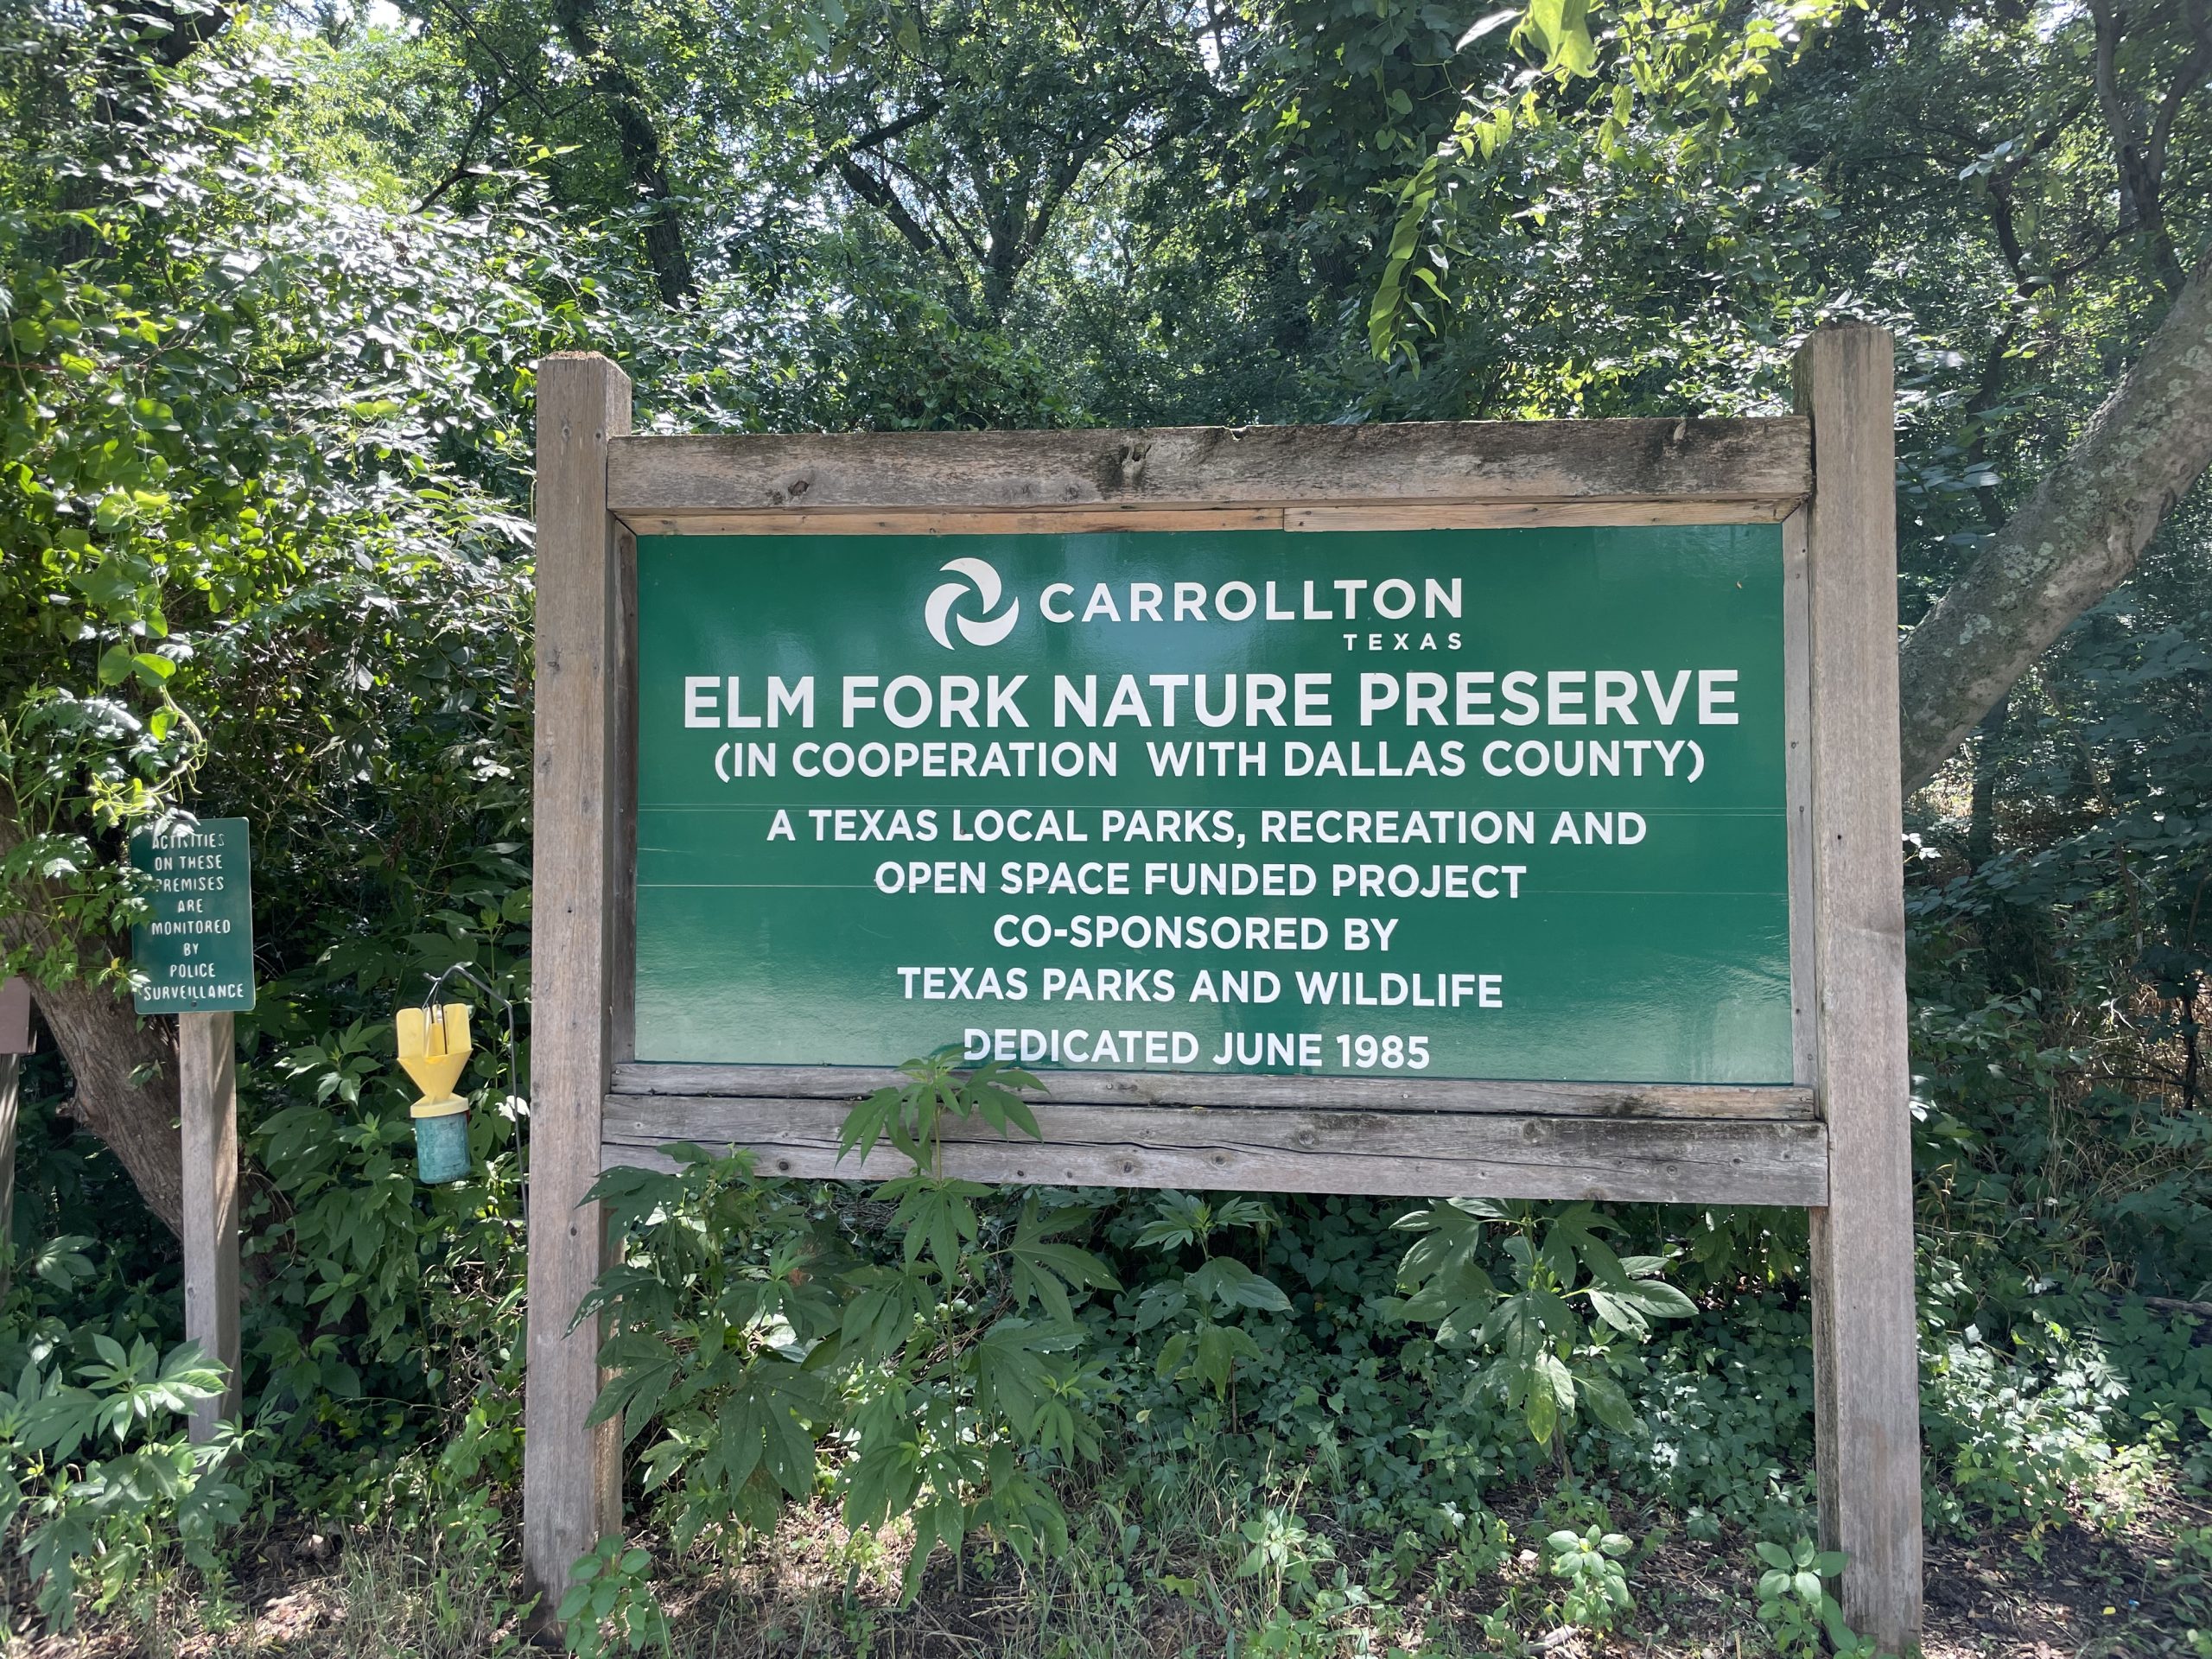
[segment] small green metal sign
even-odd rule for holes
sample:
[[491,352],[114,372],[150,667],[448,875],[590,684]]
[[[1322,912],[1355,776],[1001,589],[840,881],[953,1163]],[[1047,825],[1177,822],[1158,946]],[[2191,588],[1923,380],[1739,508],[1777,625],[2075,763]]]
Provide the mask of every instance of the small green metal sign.
[[135,994],[136,1008],[143,1015],[251,1009],[255,1005],[249,823],[245,818],[200,819],[188,827],[134,835],[129,849],[133,867],[152,876],[151,916],[133,928],[133,960],[145,983]]
[[1756,525],[1470,531],[639,538],[636,1054],[640,1060],[882,1065],[946,1043],[1044,1068],[1744,1084],[1792,1078],[1781,531]]

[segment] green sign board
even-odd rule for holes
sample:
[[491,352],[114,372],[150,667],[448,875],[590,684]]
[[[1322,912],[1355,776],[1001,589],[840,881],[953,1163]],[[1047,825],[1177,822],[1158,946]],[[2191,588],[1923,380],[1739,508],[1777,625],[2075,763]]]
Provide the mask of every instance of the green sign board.
[[1749,1084],[1791,1080],[1781,531],[1748,526],[968,536],[642,537],[639,540],[636,1055],[648,1061],[883,1065],[947,1044],[1048,1069]]
[[140,1014],[156,1014],[248,1010],[255,1006],[249,823],[244,818],[200,819],[192,825],[133,836],[130,849],[132,865],[152,876],[151,916],[133,928],[133,963],[146,982],[134,997]]

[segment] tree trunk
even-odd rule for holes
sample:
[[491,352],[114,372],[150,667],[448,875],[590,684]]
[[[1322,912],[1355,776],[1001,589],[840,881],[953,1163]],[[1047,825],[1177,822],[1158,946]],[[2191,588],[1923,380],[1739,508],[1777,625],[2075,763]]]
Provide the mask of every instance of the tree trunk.
[[1903,643],[1900,668],[1903,778],[1908,791],[1923,784],[2004,693],[2073,620],[2126,579],[2159,523],[2212,462],[2212,250],[2207,250],[2130,372],[2066,454]]
[[[67,1063],[75,1087],[66,1110],[113,1151],[149,1208],[174,1234],[181,1229],[182,1181],[174,1029],[167,1020],[142,1020],[125,1000],[82,976],[48,987],[33,977],[34,993],[43,1020]],[[85,957],[74,935],[55,925],[56,897],[44,882],[29,877],[6,895],[5,913],[0,913],[0,939],[10,952],[27,950],[43,961],[82,963]],[[12,851],[25,838],[11,803],[0,797],[0,856]]]
[[173,1025],[164,1020],[141,1020],[127,1001],[80,979],[56,988],[34,987],[42,1019],[69,1065],[75,1090],[66,1109],[113,1151],[150,1210],[173,1234],[181,1231],[182,1210],[182,1178]]
[[696,296],[696,283],[659,136],[650,117],[648,99],[626,66],[593,34],[587,14],[592,0],[556,0],[554,10],[566,43],[583,64],[612,123],[632,187],[649,209],[643,232],[644,249],[664,303],[678,307]]

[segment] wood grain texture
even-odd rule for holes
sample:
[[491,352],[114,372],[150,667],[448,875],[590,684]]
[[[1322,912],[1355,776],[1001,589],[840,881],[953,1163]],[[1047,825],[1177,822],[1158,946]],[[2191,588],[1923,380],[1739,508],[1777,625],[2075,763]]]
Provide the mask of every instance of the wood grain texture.
[[225,1368],[229,1382],[221,1397],[194,1405],[189,1421],[190,1437],[197,1444],[213,1440],[219,1421],[237,1416],[239,1399],[240,1330],[240,1262],[238,1230],[238,1161],[234,1017],[230,1012],[178,1014],[179,1112],[183,1197],[181,1238],[184,1274],[185,1333],[209,1359]]
[[608,763],[611,866],[607,890],[610,960],[607,972],[609,1009],[608,1063],[626,1059],[634,1052],[637,834],[636,788],[639,712],[637,652],[637,581],[635,536],[616,525],[613,580],[613,618],[610,643],[615,663]]
[[1637,498],[1624,500],[1592,498],[1472,503],[1381,501],[1359,505],[1285,509],[1284,528],[1295,531],[1697,524],[1776,522],[1795,508],[1795,499],[1699,496],[1676,499]]
[[[0,1051],[0,1244],[12,1239],[21,1059],[14,1051]],[[4,1300],[12,1282],[12,1261],[4,1251],[0,1251],[0,1300]]]
[[1818,1026],[1816,1096],[1830,1134],[1831,1198],[1812,1216],[1816,1428],[1823,1542],[1850,1553],[1841,1597],[1847,1622],[1894,1653],[1916,1645],[1922,1617],[1922,1515],[1902,863],[1895,536],[1892,340],[1881,329],[1850,326],[1815,332],[1798,359],[1798,407],[1813,419],[1817,487],[1808,514],[1814,973]]
[[[1038,1071],[1046,1092],[1033,1097],[1056,1103],[1234,1107],[1274,1109],[1522,1114],[1624,1118],[1813,1121],[1815,1116],[1810,1088],[1600,1084],[1370,1077],[1279,1077],[1193,1073]],[[846,1100],[906,1079],[890,1068],[625,1063],[613,1067],[613,1091],[632,1096],[749,1096]]]
[[35,1052],[30,1017],[34,1001],[29,982],[20,976],[0,981],[0,1054],[19,1054]]
[[1313,507],[1145,508],[1090,505],[1057,508],[762,511],[696,513],[632,512],[621,516],[625,525],[637,535],[829,535],[933,536],[969,534],[1071,534],[1174,531],[1290,531],[1295,532],[1491,528],[1773,523],[1796,509],[1789,499],[1702,497],[1675,501],[1641,499],[1626,501],[1594,499],[1481,503],[1376,501],[1360,505]]
[[747,535],[848,535],[1065,534],[1145,531],[1282,530],[1286,515],[1281,508],[1162,509],[1085,506],[1054,510],[938,510],[714,512],[702,514],[628,513],[622,520],[635,534]]
[[[12,1238],[21,1077],[20,1056],[34,1052],[30,987],[27,980],[16,976],[0,982],[0,1245]],[[12,1283],[12,1264],[4,1250],[0,1250],[0,1301],[3,1301]]]
[[534,763],[533,997],[524,1520],[524,1573],[544,1623],[565,1589],[572,1563],[620,1523],[618,1426],[586,1424],[600,1384],[597,1326],[570,1329],[576,1308],[607,1261],[601,1207],[582,1203],[598,1170],[601,1104],[612,1062],[618,1006],[613,980],[626,948],[618,937],[631,781],[622,769],[628,645],[619,625],[625,602],[619,532],[606,505],[607,442],[630,428],[630,381],[614,364],[593,354],[561,354],[543,359],[538,370],[536,727]]
[[[1817,1122],[1680,1121],[1660,1122],[1582,1117],[1109,1106],[1057,1106],[1039,1115],[1045,1141],[1000,1138],[983,1125],[953,1124],[945,1134],[944,1173],[999,1183],[1440,1197],[1474,1194],[1505,1198],[1815,1205],[1828,1198],[1825,1128]],[[605,1162],[666,1166],[669,1141],[753,1147],[762,1174],[879,1180],[909,1172],[912,1166],[886,1146],[864,1162],[836,1156],[846,1103],[823,1099],[611,1095],[605,1104]]]
[[1796,503],[1810,488],[1808,430],[1802,418],[1649,420],[1561,423],[1478,423],[987,433],[972,432],[641,437],[614,442],[608,458],[609,507],[630,523],[747,512],[880,512],[892,509],[1055,511],[1082,507],[1306,508],[1395,503],[1734,502]]

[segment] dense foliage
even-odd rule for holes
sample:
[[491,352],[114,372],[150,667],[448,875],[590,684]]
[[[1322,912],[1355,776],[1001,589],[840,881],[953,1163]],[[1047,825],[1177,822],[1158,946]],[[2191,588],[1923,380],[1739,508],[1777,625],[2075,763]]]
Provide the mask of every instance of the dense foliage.
[[[474,1605],[504,1605],[520,1442],[520,1198],[528,1143],[530,430],[536,358],[588,346],[626,363],[649,423],[732,430],[1730,412],[1780,408],[1791,344],[1818,321],[1859,315],[1899,330],[1904,613],[1916,618],[2056,463],[2139,350],[2212,235],[2212,56],[2202,7],[1929,0],[1874,8],[1541,5],[1501,13],[1324,0],[1219,7],[919,2],[722,9],[681,0],[422,0],[390,9],[24,5],[0,18],[0,943],[45,988],[48,1048],[29,1061],[0,1313],[0,1584],[48,1620],[151,1602],[168,1562],[216,1598],[257,1528],[432,1520]],[[1491,1598],[1507,1625],[1630,1618],[1642,1535],[1669,1529],[1743,1556],[1778,1651],[1840,1639],[1813,1548],[1804,1218],[1766,1212],[983,1191],[935,1179],[914,1119],[915,1177],[875,1193],[765,1181],[704,1154],[673,1176],[610,1179],[633,1255],[604,1288],[651,1552],[604,1550],[580,1582],[579,1642],[652,1640],[657,1573],[734,1560],[764,1528],[834,1492],[855,1583],[898,1539],[910,1586],[971,1534],[1077,1563],[1094,1606],[1166,1595],[1281,1653],[1404,1627],[1397,1600],[1493,1586],[1530,1540],[1540,1588]],[[2212,1475],[2212,1367],[2190,1338],[2212,1281],[2202,1030],[2212,887],[2212,520],[2202,488],[2173,505],[2133,576],[2050,650],[1911,808],[1910,902],[1929,1494],[1939,1528],[2107,1526]],[[180,1424],[209,1379],[180,1335],[161,1039],[124,1012],[124,834],[177,810],[255,820],[262,1003],[241,1025],[250,1274],[245,1408],[237,1435],[195,1454]],[[474,1060],[476,1175],[447,1189],[415,1185],[390,1015],[460,963],[523,1014]],[[951,1109],[1014,1109],[939,1070],[919,1082]],[[1210,1578],[1144,1551],[1147,1536],[1201,1538]]]

